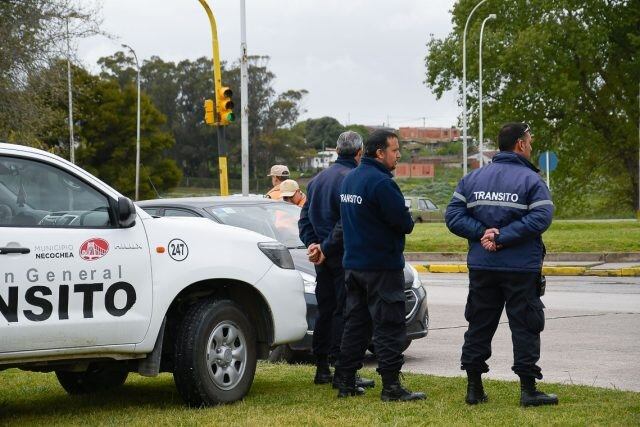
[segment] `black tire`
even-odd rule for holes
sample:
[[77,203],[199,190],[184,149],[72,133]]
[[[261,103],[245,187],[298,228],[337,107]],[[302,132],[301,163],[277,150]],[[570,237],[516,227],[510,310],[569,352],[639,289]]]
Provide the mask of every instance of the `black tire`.
[[418,216],[415,221],[415,223],[423,223],[423,221],[422,217]]
[[86,372],[75,372],[59,370],[55,371],[57,377],[59,382],[66,392],[73,395],[86,394],[105,391],[116,388],[124,384],[128,375],[128,367],[126,363],[119,362],[98,364],[90,364]]
[[[200,407],[228,403],[242,399],[248,392],[252,384],[256,367],[256,341],[254,329],[239,307],[230,300],[206,300],[197,303],[190,307],[178,328],[175,346],[175,363],[173,375],[176,386],[184,401],[191,406]],[[216,357],[215,362],[208,362],[208,354]],[[236,338],[226,341],[235,331]]]

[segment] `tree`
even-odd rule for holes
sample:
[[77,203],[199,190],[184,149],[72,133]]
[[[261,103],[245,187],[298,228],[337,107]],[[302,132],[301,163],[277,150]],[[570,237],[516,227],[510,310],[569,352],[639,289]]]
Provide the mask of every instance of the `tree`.
[[75,39],[97,33],[99,22],[96,11],[69,0],[0,0],[0,139],[45,148],[38,137],[57,121],[56,113],[51,109],[42,93],[31,90],[34,86],[45,87],[47,92],[66,93],[66,81],[36,81],[40,76],[40,72],[49,67],[51,63],[61,56],[66,56],[66,44],[67,38],[66,23],[69,22],[69,38]]
[[[74,67],[74,90],[76,94],[74,103],[76,139],[81,143],[76,152],[77,164],[109,184],[124,194],[132,197],[135,192],[135,169],[137,90],[131,83],[123,89],[113,80],[92,75],[82,68]],[[140,198],[157,198],[154,188],[158,191],[163,191],[176,186],[181,177],[181,173],[173,160],[166,157],[165,153],[174,145],[173,135],[161,129],[166,119],[153,105],[150,99],[143,94],[141,98],[141,149]],[[43,135],[41,139],[49,146],[53,147],[58,144],[58,139],[66,119],[64,97],[54,92],[47,95],[53,109],[62,112],[57,116],[61,118],[51,132]],[[66,74],[66,62],[60,61],[44,72],[39,81]]]
[[[511,2],[499,2],[499,16],[486,27],[483,50],[484,110],[486,134],[497,134],[502,123],[518,120],[530,122],[535,133],[534,154],[549,149],[557,151],[560,159],[553,186],[559,212],[567,215],[578,214],[594,200],[604,198],[609,201],[603,205],[628,211],[638,204],[638,164],[636,155],[638,140],[638,83],[640,79],[640,2],[630,0],[516,0]],[[462,79],[462,33],[468,14],[478,1],[460,0],[453,9],[454,30],[443,40],[432,38],[428,43],[426,84],[439,97]],[[491,11],[491,0],[477,11],[468,32],[467,49],[467,75],[471,129],[475,127],[478,105],[477,99],[478,87],[477,81],[478,35],[481,18]]]
[[[173,133],[176,143],[170,154],[183,169],[188,177],[217,177],[217,164],[218,148],[215,128],[204,124],[204,100],[213,98],[213,79],[211,59],[203,57],[193,61],[187,60],[178,63],[166,62],[155,56],[141,66],[142,90],[152,99],[154,104],[167,116],[166,129]],[[302,137],[298,133],[288,131],[297,121],[302,111],[301,103],[307,90],[290,90],[277,94],[273,87],[275,76],[268,68],[268,56],[251,56],[249,60],[248,74],[250,119],[249,126],[251,166],[255,180],[265,181],[266,171],[274,159],[298,159],[305,151]],[[131,58],[117,51],[114,55],[99,59],[103,77],[114,80],[122,87],[135,82],[135,72]],[[224,129],[228,146],[229,176],[240,178],[240,120]],[[240,63],[234,63],[231,67],[222,62],[222,82],[234,92],[233,98],[236,104],[236,117],[240,119]]]
[[328,148],[335,148],[338,136],[346,129],[333,117],[323,117],[318,119],[309,119],[297,125],[303,129],[304,136],[309,146],[314,148],[317,150],[322,150]]

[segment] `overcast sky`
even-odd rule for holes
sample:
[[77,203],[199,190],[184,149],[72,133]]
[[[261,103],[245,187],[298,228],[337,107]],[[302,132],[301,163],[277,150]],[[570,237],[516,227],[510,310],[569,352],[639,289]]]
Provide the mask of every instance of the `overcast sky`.
[[[448,126],[456,124],[459,111],[454,93],[446,94],[439,102],[424,84],[426,43],[431,33],[440,38],[446,36],[452,28],[450,11],[455,0],[246,0],[248,54],[253,55],[267,55],[271,57],[269,67],[276,75],[275,90],[306,89],[310,92],[303,103],[307,112],[302,118],[334,117],[344,124],[353,123],[373,125],[386,123],[388,118],[391,126],[422,126],[424,117],[427,126]],[[141,60],[156,55],[167,61],[177,61],[211,55],[211,38],[207,17],[198,0],[104,0],[102,4],[103,30],[121,39],[119,43],[101,36],[79,42],[79,55],[84,64],[95,70],[97,58],[111,54],[120,48],[120,43],[132,45]],[[240,57],[240,2],[236,0],[208,0],[217,19],[221,58],[233,62]]]

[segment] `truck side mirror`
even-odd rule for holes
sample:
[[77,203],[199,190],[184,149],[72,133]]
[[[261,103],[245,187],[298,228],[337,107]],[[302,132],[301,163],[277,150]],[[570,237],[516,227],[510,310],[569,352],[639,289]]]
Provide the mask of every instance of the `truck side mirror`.
[[118,225],[123,228],[127,228],[131,227],[135,225],[136,213],[136,209],[134,203],[128,198],[120,196],[117,202],[117,215]]

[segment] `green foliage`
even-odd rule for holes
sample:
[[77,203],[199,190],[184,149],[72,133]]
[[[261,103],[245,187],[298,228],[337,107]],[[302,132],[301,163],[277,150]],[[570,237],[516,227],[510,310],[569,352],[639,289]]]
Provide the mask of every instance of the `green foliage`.
[[[640,2],[632,0],[516,0],[508,2],[496,2],[492,0],[480,7],[472,19],[467,35],[467,77],[471,132],[475,132],[478,102],[478,35],[481,22],[488,13],[497,12],[497,19],[489,22],[485,28],[483,52],[483,79],[485,135],[496,135],[502,123],[513,121],[526,121],[531,123],[535,135],[533,161],[544,150],[556,150],[560,160],[558,169],[552,176],[555,201],[560,215],[574,215],[592,207],[594,197],[611,206],[622,206],[625,211],[631,211],[638,203],[638,168],[637,153],[638,135],[640,63]],[[477,0],[459,0],[453,10],[454,31],[443,40],[431,39],[428,44],[426,84],[439,96],[459,83],[462,76],[462,32],[469,12],[477,4]]]
[[301,128],[308,145],[317,150],[323,150],[327,148],[335,148],[338,136],[346,129],[334,118],[330,117],[323,117],[318,119],[308,119],[296,125],[296,127]]
[[455,141],[457,142],[452,142],[436,150],[436,154],[439,155],[459,155],[462,151],[462,142],[460,141]]
[[418,425],[638,425],[640,421],[640,393],[576,385],[544,384],[544,391],[559,394],[559,406],[523,409],[518,405],[519,385],[513,381],[485,380],[485,388],[490,396],[489,403],[472,407],[463,403],[467,379],[411,374],[404,374],[403,383],[412,390],[428,392],[428,399],[420,402],[396,403],[381,403],[379,377],[372,368],[363,370],[362,375],[376,379],[376,388],[367,390],[364,396],[345,399],[336,399],[336,391],[329,386],[316,386],[312,382],[314,368],[310,366],[259,363],[252,389],[242,402],[208,408],[188,408],[182,402],[175,388],[171,374],[164,373],[153,379],[131,374],[121,390],[80,397],[66,395],[57,382],[53,373],[44,374],[11,370],[0,372],[3,387],[0,393],[3,422],[9,425],[238,425],[258,426],[309,425],[315,426],[356,425]]
[[[115,82],[91,75],[86,71],[76,67],[74,83],[76,94],[74,105],[76,111],[74,115],[76,138],[81,144],[76,151],[77,164],[100,178],[127,196],[133,197],[135,190],[136,128],[137,96],[136,88],[130,84],[123,89]],[[175,142],[170,133],[161,130],[166,118],[153,105],[148,97],[142,95],[141,100],[141,147],[140,198],[156,198],[151,181],[158,191],[163,191],[176,185],[181,177],[181,173],[173,160],[166,158],[165,154]]]
[[[183,169],[187,176],[199,178],[218,177],[217,161],[218,151],[216,129],[204,124],[204,99],[213,99],[213,80],[211,59],[203,57],[195,60],[185,60],[178,63],[167,62],[157,57],[153,57],[141,66],[142,90],[149,95],[153,102],[168,118],[165,128],[173,134],[177,142],[171,151],[171,155]],[[263,56],[251,56],[248,65],[250,166],[257,185],[265,181],[266,172],[273,162],[285,162],[294,167],[299,163],[299,158],[307,154],[307,149],[299,132],[291,130],[302,111],[302,102],[307,90],[288,90],[277,94],[274,88],[275,75],[268,68],[269,57]],[[236,122],[225,128],[230,178],[240,178],[241,172],[240,64],[221,64],[223,85],[230,87],[234,94]],[[99,59],[103,77],[112,79],[122,86],[134,82],[135,74],[131,58],[117,51],[114,55]]]
[[50,106],[47,98],[39,89],[46,88],[46,92],[66,93],[66,80],[41,80],[42,72],[59,57],[66,53],[67,27],[65,18],[69,17],[68,35],[72,40],[95,34],[97,30],[97,14],[92,6],[66,0],[0,0],[0,140],[43,148],[41,137],[57,120],[56,113]]

